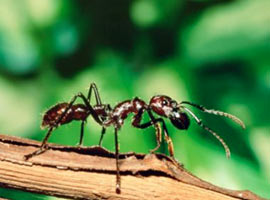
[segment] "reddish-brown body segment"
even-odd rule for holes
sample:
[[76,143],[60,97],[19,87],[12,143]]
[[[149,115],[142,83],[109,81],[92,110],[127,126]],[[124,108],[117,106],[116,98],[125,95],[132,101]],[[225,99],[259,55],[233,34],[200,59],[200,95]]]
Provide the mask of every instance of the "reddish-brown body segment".
[[[129,100],[124,101],[115,106],[115,107],[110,114],[110,116],[108,120],[104,122],[105,127],[106,126],[109,126],[113,124],[115,127],[119,129],[123,124],[125,119],[127,118],[130,113],[134,113],[135,114],[133,120],[133,122],[137,120],[135,119],[140,116],[138,115],[142,115],[144,110],[147,109],[147,104],[142,100],[136,97],[135,99]],[[131,123],[135,126],[137,125],[133,123]]]
[[[58,119],[68,107],[70,105],[67,103],[60,103],[51,108],[44,114],[42,122],[42,127],[50,127],[57,126],[56,122]],[[74,104],[76,105],[72,105],[70,109],[66,111],[66,113],[63,117],[61,121],[59,123],[60,125],[69,123],[70,122],[73,120],[84,120],[88,117],[89,113],[87,110],[86,106],[83,104]]]

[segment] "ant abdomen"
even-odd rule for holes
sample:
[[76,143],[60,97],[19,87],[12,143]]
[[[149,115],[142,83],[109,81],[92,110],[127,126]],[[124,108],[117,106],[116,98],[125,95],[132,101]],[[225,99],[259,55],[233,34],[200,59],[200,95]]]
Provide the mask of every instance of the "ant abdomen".
[[[70,103],[60,103],[58,104],[57,104],[51,108],[44,114],[42,122],[42,127],[55,127],[59,125],[65,124],[70,122],[73,120],[85,120],[89,114],[85,105],[81,104],[72,105],[70,109],[66,110],[68,108],[69,104]],[[59,118],[64,113],[62,112],[66,112],[66,113],[58,124],[56,123]]]

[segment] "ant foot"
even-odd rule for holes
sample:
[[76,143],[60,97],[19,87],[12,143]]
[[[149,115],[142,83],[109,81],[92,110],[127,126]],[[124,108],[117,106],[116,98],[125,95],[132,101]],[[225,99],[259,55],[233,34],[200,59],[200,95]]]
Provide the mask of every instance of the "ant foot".
[[149,151],[151,155],[152,154],[155,153],[159,148],[161,146],[159,145],[157,146],[153,149]]
[[150,154],[154,154],[156,150],[150,150],[149,152]]
[[175,165],[181,168],[185,167],[184,166],[183,164],[178,161],[175,157],[170,157]]
[[120,185],[118,184],[116,184],[116,192],[117,194],[121,194],[121,192]]
[[32,157],[33,155],[31,154],[33,153],[29,154],[23,156],[23,160],[26,161]]
[[82,145],[84,144],[77,143],[76,146],[79,150],[80,149],[86,146]]
[[39,147],[41,148],[29,154],[25,155],[23,156],[25,157],[23,157],[25,161],[26,161],[35,156],[39,155],[43,153],[47,150],[48,150],[48,146],[47,145],[43,145],[45,146]]
[[102,143],[101,140],[98,144],[99,147],[102,147]]

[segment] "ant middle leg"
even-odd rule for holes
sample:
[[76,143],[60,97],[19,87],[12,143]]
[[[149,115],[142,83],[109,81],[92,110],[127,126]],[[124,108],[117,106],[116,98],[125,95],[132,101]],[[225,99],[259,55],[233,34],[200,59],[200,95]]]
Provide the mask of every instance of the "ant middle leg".
[[[76,98],[80,97],[89,110],[90,114],[91,114],[95,121],[101,125],[102,125],[102,121],[103,121],[94,110],[92,106],[90,104],[91,92],[92,88],[94,88],[95,94],[99,96],[96,96],[97,102],[97,104],[101,103],[99,95],[97,90],[96,89],[96,85],[93,83],[92,83],[89,90],[88,97],[86,98],[82,93],[78,93],[74,98],[76,101]],[[83,120],[81,124],[81,129],[80,136],[79,147],[81,147],[83,143],[84,131],[84,126],[86,122],[86,120]]]
[[121,193],[121,179],[120,175],[119,160],[119,148],[118,135],[118,131],[116,127],[115,130],[115,148],[116,164],[116,193],[119,194]]
[[[96,102],[97,105],[101,105],[101,101],[98,90],[97,91],[97,87],[95,83],[91,83],[88,91],[87,100],[89,103],[90,104],[92,94],[92,90],[94,90],[96,101]],[[80,138],[78,145],[78,147],[84,146],[83,145],[84,129],[84,127],[86,122],[84,119],[81,123]]]
[[[96,101],[96,105],[101,107],[102,103],[99,92],[95,83],[91,83],[89,89],[87,97],[88,102],[90,103],[91,102],[92,92],[93,89],[95,97]],[[99,142],[99,146],[101,146],[104,135],[106,133],[106,129],[103,127],[102,126],[101,136]],[[104,121],[105,121],[106,118],[101,116],[101,120]],[[110,109],[111,109],[109,104],[108,107]]]

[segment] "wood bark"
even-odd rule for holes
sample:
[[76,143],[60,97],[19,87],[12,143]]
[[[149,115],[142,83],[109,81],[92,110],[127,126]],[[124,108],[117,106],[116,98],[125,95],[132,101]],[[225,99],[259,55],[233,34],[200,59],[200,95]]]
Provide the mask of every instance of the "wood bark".
[[212,200],[231,200],[235,199],[256,200],[261,200],[262,198],[249,191],[238,191],[225,189],[202,180],[193,175],[170,158],[162,154],[144,154],[128,153],[120,155],[121,190],[121,194],[115,194],[115,187],[116,175],[115,168],[115,154],[97,146],[81,148],[49,144],[49,150],[42,154],[25,161],[23,156],[37,150],[41,142],[10,136],[0,135],[0,187],[11,188],[31,192],[73,199],[142,199],[199,200],[203,199]]

